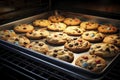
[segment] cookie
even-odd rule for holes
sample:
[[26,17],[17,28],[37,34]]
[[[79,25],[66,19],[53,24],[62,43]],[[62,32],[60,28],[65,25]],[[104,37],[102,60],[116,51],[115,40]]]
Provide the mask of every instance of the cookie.
[[47,28],[47,25],[48,27],[51,23],[51,21],[45,19],[41,19],[39,20],[35,20],[33,23],[33,25],[39,27],[43,27]]
[[75,64],[76,65],[80,67],[88,70],[92,72],[100,72],[101,71],[106,67],[107,63],[104,59],[98,56],[94,55],[86,54],[82,54],[84,55],[81,55],[76,59]]
[[46,37],[50,34],[49,33],[46,29],[36,29],[38,30],[34,30],[31,32],[26,33],[26,36],[31,39],[41,39]]
[[67,50],[61,49],[54,49],[49,51],[48,51],[47,55],[54,57],[67,62],[72,62],[74,58],[74,56],[72,52]]
[[47,54],[45,53],[48,52],[49,48],[44,42],[39,41],[35,41],[26,46],[26,48],[28,48],[35,51],[39,52],[43,54]]
[[28,24],[19,24],[21,25],[16,25],[18,26],[14,27],[14,31],[17,32],[23,33],[27,32],[31,32],[34,28],[32,25]]
[[77,26],[69,26],[64,30],[64,34],[65,33],[72,36],[79,36],[86,30],[82,29],[81,29]]
[[64,17],[60,15],[53,15],[49,17],[48,20],[50,20],[50,21],[55,23],[60,22],[62,22],[64,19]]
[[90,42],[101,42],[104,38],[105,36],[101,33],[94,31],[87,31],[82,34],[82,38]]
[[115,45],[119,47],[120,47],[120,35],[109,35],[105,37],[103,41],[103,42],[108,43],[114,44]]
[[76,18],[65,18],[64,23],[70,26],[72,26],[79,25],[81,21],[80,19]]
[[67,34],[63,33],[52,33],[54,34],[50,34],[46,39],[47,43],[54,45],[61,45],[65,44],[65,43],[69,38],[69,36]]
[[64,47],[69,50],[76,53],[87,51],[88,51],[91,45],[89,42],[80,38],[74,38],[70,40],[69,40],[65,43]]
[[118,31],[117,27],[114,26],[110,24],[105,24],[107,25],[101,25],[98,29],[99,32],[108,34],[112,34],[117,32]]
[[7,41],[15,44],[18,45],[25,47],[26,45],[30,44],[30,40],[24,36],[21,36],[17,35],[19,36],[10,37]]
[[93,55],[93,54],[101,57],[112,57],[116,56],[119,52],[119,47],[118,49],[115,45],[106,43],[99,43],[97,44],[93,44],[90,49],[89,52],[89,53]]
[[86,30],[97,30],[99,26],[99,24],[95,22],[83,22],[80,24],[80,28],[82,28]]
[[55,31],[62,31],[66,28],[66,24],[60,22],[58,23],[52,23],[48,26],[48,30]]
[[0,39],[5,40],[10,39],[8,38],[13,37],[17,35],[13,30],[3,30],[1,31],[0,32]]

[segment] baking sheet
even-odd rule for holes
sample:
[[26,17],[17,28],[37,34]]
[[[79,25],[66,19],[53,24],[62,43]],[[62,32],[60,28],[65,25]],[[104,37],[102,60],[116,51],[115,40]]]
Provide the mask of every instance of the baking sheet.
[[[76,17],[80,19],[82,21],[92,21],[96,22],[100,24],[112,24],[118,27],[119,29],[120,25],[119,27],[120,24],[120,21],[118,20],[107,18],[100,17],[96,16],[88,15],[78,13],[74,13],[70,12],[59,11],[59,14],[64,16],[67,17]],[[5,24],[0,26],[0,30],[4,30],[9,29],[11,30],[12,29],[17,25],[27,23],[32,24],[33,21],[37,19],[47,19],[49,16],[54,15],[54,11],[50,11],[50,12],[41,13],[41,14],[33,16],[19,20]],[[71,67],[77,70],[79,69],[85,71],[87,72],[85,73],[89,72],[88,73],[87,75],[92,74],[102,74],[106,72],[106,70],[108,70],[111,65],[116,61],[119,55],[119,54],[117,55],[113,58],[108,58],[104,59],[107,61],[107,66],[99,73],[94,73],[89,71],[85,69],[83,69],[80,67],[75,66],[75,60],[82,54],[88,54],[88,52],[85,52],[81,53],[74,53],[74,59],[72,63],[69,63],[52,57],[49,58],[53,58],[51,59],[62,63],[66,65],[69,65],[65,67],[65,70],[68,66]],[[62,48],[65,46],[52,46],[48,44],[48,45],[50,49],[57,48]],[[43,54],[33,51],[34,53],[39,55],[43,55]],[[31,50],[21,47],[24,49],[31,51]],[[48,31],[51,33],[56,33],[54,32]],[[44,39],[42,40],[41,38],[41,41],[45,41]],[[46,56],[47,59],[49,56],[44,55]],[[77,73],[80,73],[76,71],[74,71]],[[21,35],[25,35],[23,34],[18,34]],[[30,40],[33,41],[35,40]],[[7,41],[6,43],[8,43]],[[29,52],[28,54],[30,54]]]

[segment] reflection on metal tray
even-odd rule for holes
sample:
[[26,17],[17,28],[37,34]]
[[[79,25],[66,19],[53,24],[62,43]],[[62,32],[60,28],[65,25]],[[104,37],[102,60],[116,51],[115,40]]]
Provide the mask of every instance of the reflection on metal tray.
[[[2,40],[0,40],[0,45],[13,51],[15,51],[19,53],[23,52],[25,56],[30,55],[35,57],[37,57],[33,59],[38,60],[39,57],[41,60],[45,60],[43,62],[48,65],[51,66],[55,67],[56,69],[66,71],[64,72],[70,75],[78,77],[76,78],[82,77],[84,79],[89,79],[87,80],[99,78],[103,77],[104,74],[111,68],[113,64],[117,61],[119,54],[113,58],[108,60],[107,59],[108,64],[105,68],[104,70],[103,70],[99,73],[94,73],[84,69],[76,67],[74,64],[75,59],[77,59],[77,58],[80,54],[84,54],[86,53],[74,54],[75,57],[73,62],[71,63],[73,64],[59,60],[52,57],[47,56],[43,54],[41,54],[35,51],[28,49],[25,48],[17,45],[12,44]],[[120,23],[120,21],[118,20],[111,19],[100,17],[88,15],[78,13],[74,13],[70,12],[59,11],[59,14],[64,16],[67,17],[77,17],[81,19],[79,20],[86,21],[91,21],[91,20],[95,22],[98,22],[100,24],[109,23],[114,25],[118,27],[119,27]],[[0,30],[13,29],[14,26],[25,23],[29,23],[31,24],[34,20],[39,19],[47,19],[49,16],[54,14],[54,12],[50,11],[52,12],[48,12],[42,13],[38,15],[33,16],[26,18],[16,21],[12,22],[2,25],[1,24]],[[54,46],[50,46],[50,45],[48,46],[54,48]],[[59,49],[59,46],[58,47]]]

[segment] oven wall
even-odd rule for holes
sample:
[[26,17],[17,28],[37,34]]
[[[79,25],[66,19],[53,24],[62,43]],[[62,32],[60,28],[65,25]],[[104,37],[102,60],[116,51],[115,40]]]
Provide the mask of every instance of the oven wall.
[[51,0],[52,2],[52,9],[65,10],[67,10],[80,13],[88,14],[98,16],[105,17],[109,18],[118,19],[120,20],[120,1],[116,0]]

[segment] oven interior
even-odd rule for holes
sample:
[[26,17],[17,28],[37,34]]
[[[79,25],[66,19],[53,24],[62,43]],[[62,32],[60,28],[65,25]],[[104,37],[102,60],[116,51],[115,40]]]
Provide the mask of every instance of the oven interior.
[[[0,19],[1,23],[0,24],[4,24],[9,22],[17,20],[34,15],[38,14],[42,12],[54,10],[63,10],[67,11],[76,12],[93,15],[98,16],[111,18],[116,19],[120,19],[119,1],[115,0],[111,0],[107,1],[103,0],[82,0],[83,1],[79,0],[74,1],[72,0],[35,0],[17,0],[19,1],[13,0],[1,0],[0,3],[1,12],[0,13]],[[7,78],[3,76],[7,76],[14,80],[18,79],[18,80],[22,78],[23,79],[29,79],[34,80],[32,79],[49,80],[54,80],[52,79],[59,80],[80,80],[82,79],[78,79],[74,76],[71,76],[64,73],[48,66],[37,61],[33,61],[35,60],[31,58],[33,57],[27,57],[23,55],[18,54],[13,52],[11,52],[5,49],[0,46],[0,62],[1,60],[0,67],[0,74],[3,75],[1,78]],[[110,71],[104,76],[103,76],[102,80],[118,80],[120,77],[119,78],[120,72],[119,68],[120,66],[120,62],[117,62],[114,67],[112,67]]]

